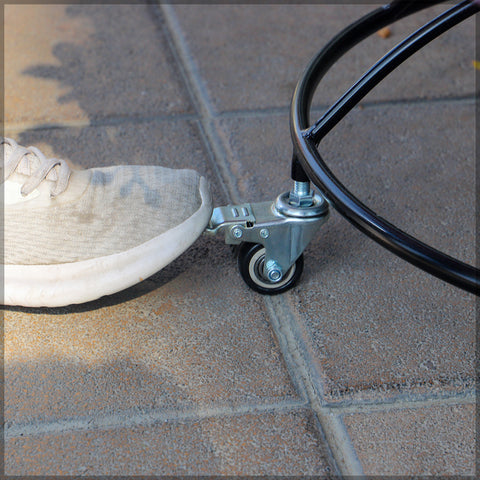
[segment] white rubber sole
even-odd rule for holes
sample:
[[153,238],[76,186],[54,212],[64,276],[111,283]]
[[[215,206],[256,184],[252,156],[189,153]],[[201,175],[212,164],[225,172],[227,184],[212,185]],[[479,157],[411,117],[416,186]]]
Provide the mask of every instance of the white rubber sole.
[[50,265],[4,265],[4,305],[32,307],[55,307],[88,302],[110,294],[116,293],[140,282],[162,269],[189,248],[204,230],[211,216],[212,204],[207,181],[202,177],[200,181],[201,206],[192,216],[178,226],[147,242],[127,251],[112,255],[74,263]]

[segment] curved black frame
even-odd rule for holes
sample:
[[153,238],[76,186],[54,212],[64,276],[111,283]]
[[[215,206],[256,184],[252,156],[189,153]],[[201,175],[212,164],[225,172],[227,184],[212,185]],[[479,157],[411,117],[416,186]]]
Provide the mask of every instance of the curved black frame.
[[394,48],[382,58],[327,111],[313,126],[308,125],[312,98],[321,79],[329,69],[341,56],[368,36],[404,17],[425,8],[446,1],[396,0],[391,3],[375,10],[348,27],[331,40],[311,61],[297,85],[292,100],[290,115],[290,126],[294,150],[292,165],[292,179],[299,181],[310,180],[319,188],[335,209],[355,226],[380,244],[405,260],[439,278],[476,295],[480,295],[480,270],[451,257],[419,241],[377,215],[347,190],[326,165],[317,148],[321,140],[364,96],[401,63],[432,40],[463,20],[480,11],[480,1],[465,0],[461,2],[419,29]]

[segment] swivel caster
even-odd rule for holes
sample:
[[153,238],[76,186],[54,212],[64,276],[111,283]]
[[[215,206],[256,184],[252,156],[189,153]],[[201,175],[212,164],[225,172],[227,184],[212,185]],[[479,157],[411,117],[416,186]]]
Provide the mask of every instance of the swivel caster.
[[287,291],[297,283],[303,271],[303,251],[327,219],[329,215],[328,203],[325,198],[311,191],[308,184],[296,182],[293,190],[280,195],[274,202],[249,203],[238,205],[231,205],[215,208],[205,233],[211,235],[224,234],[226,244],[238,246],[238,262],[240,273],[247,285],[258,293],[272,295]]
[[303,271],[304,262],[302,254],[284,274],[277,267],[267,268],[265,264],[266,250],[262,244],[244,243],[239,247],[238,258],[238,263],[240,274],[248,286],[255,291],[261,294],[273,295],[282,293],[294,287],[300,278]]

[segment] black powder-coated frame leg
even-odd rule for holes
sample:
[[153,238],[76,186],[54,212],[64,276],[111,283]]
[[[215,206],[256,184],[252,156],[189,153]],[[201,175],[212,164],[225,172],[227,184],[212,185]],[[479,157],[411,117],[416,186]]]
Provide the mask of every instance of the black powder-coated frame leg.
[[408,58],[438,36],[464,20],[480,11],[480,1],[464,0],[419,29],[394,48],[381,59],[366,73],[312,126],[309,122],[311,102],[316,89],[323,76],[341,56],[368,36],[404,17],[425,8],[443,2],[439,1],[405,0],[396,0],[365,16],[341,32],[326,45],[309,64],[297,86],[292,101],[290,115],[291,132],[294,149],[292,164],[292,179],[297,182],[313,182],[334,208],[356,227],[380,244],[405,260],[439,278],[476,295],[480,295],[480,270],[453,258],[419,241],[377,215],[348,191],[328,167],[318,151],[318,146],[327,133],[369,92],[382,80]]

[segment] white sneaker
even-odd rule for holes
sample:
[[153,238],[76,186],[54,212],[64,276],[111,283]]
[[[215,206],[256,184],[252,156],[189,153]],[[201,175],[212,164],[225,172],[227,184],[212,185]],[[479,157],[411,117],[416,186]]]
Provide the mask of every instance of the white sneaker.
[[3,139],[2,146],[4,157],[4,218],[2,235],[4,240],[4,305],[35,306],[60,306],[85,302],[120,291],[145,279],[164,267],[187,249],[205,229],[211,215],[212,204],[207,181],[193,170],[174,170],[156,166],[119,166],[81,170],[71,169],[64,160],[48,159],[35,147],[23,148],[11,139]]

